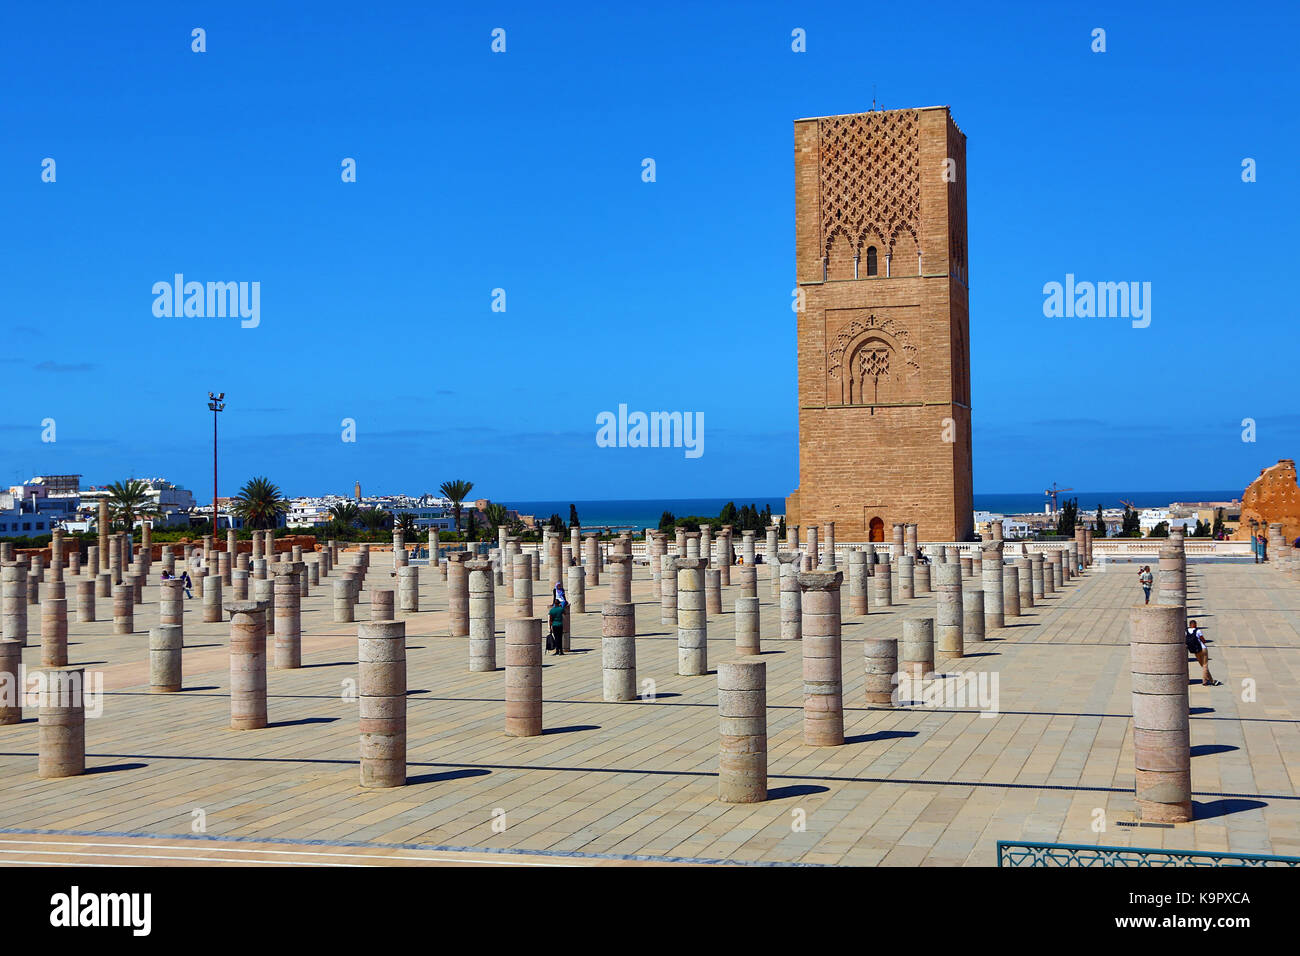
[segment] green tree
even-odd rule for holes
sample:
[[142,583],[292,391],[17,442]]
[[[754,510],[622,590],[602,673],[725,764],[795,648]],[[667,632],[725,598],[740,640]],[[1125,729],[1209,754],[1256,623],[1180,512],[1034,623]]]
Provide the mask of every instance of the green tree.
[[553,513],[545,525],[548,529],[553,531],[562,532],[566,529],[563,521],[558,513]]
[[570,503],[569,520],[569,528],[580,528],[581,525],[575,504]]
[[394,531],[400,532],[406,540],[414,540],[418,535],[418,530],[414,516],[408,512],[404,512],[396,517],[393,526]]
[[478,536],[479,524],[477,516],[477,509],[469,509],[466,525],[466,540],[471,542],[476,541]]
[[358,521],[365,530],[372,532],[381,531],[390,527],[390,520],[392,516],[388,511],[378,508],[360,510],[358,514]]
[[1107,526],[1103,516],[1103,511],[1102,506],[1098,503],[1094,528],[1094,536],[1098,538],[1103,538],[1107,536]]
[[1070,537],[1074,535],[1078,514],[1078,501],[1075,497],[1064,502],[1059,513],[1056,528],[1056,535],[1064,537]]
[[239,493],[233,500],[231,506],[232,513],[241,518],[246,528],[261,530],[278,527],[280,517],[288,512],[290,506],[278,487],[267,478],[260,476],[251,479],[244,484]]
[[1123,518],[1122,531],[1122,536],[1133,537],[1141,537],[1140,518],[1139,513],[1126,504]]
[[330,506],[329,510],[332,520],[342,527],[350,529],[354,528],[359,520],[359,507],[350,500]]
[[669,530],[674,528],[676,523],[676,519],[672,512],[666,510],[662,512],[659,524],[659,530]]
[[1211,536],[1218,540],[1225,532],[1224,521],[1224,509],[1219,507],[1216,511],[1211,532]]
[[496,535],[499,528],[507,523],[507,509],[503,504],[489,501],[486,507],[485,516],[494,536]]
[[1201,538],[1207,538],[1211,536],[1211,524],[1198,518],[1191,536]]
[[456,533],[460,533],[461,526],[462,504],[469,495],[473,488],[473,482],[458,479],[443,482],[440,487],[441,494],[452,502],[453,515]]
[[1169,521],[1162,521],[1152,528],[1148,534],[1149,538],[1169,538]]
[[111,522],[120,525],[128,535],[133,534],[134,522],[138,519],[151,519],[161,517],[161,512],[152,504],[152,495],[146,482],[134,478],[121,482],[114,482],[107,486]]
[[722,509],[719,516],[719,523],[735,525],[739,524],[739,513],[734,502],[728,502]]

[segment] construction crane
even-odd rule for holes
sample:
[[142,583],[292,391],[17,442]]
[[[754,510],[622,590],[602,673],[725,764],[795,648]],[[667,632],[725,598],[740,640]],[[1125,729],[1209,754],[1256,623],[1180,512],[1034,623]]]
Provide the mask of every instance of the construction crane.
[[1136,506],[1133,502],[1123,499],[1119,499],[1121,503],[1130,509],[1136,511],[1138,510]]
[[1052,500],[1052,511],[1055,512],[1059,511],[1059,505],[1058,496],[1062,493],[1074,490],[1073,488],[1058,488],[1054,481],[1052,487],[1045,490],[1044,494]]

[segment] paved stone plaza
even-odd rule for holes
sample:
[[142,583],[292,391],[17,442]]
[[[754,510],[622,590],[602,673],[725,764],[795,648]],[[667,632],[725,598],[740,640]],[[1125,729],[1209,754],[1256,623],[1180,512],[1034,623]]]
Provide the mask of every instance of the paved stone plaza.
[[[991,718],[968,709],[879,709],[864,704],[863,638],[900,635],[904,619],[937,616],[934,592],[855,616],[843,591],[845,745],[813,748],[802,743],[803,695],[800,644],[784,640],[765,565],[757,570],[762,658],[767,665],[769,800],[735,805],[718,802],[718,661],[734,659],[736,583],[722,589],[723,614],[708,616],[708,675],[677,677],[677,628],[662,624],[646,567],[633,571],[637,681],[654,680],[654,700],[602,702],[601,607],[615,579],[608,574],[586,592],[586,613],[572,615],[573,654],[544,658],[542,736],[505,736],[505,671],[469,672],[469,637],[448,637],[447,586],[435,570],[421,568],[418,613],[407,613],[408,786],[373,790],[358,786],[358,704],[343,691],[357,676],[357,624],[332,624],[330,576],[302,602],[302,669],[267,669],[269,727],[247,731],[230,730],[229,620],[204,624],[200,599],[184,602],[184,690],[174,694],[149,692],[148,629],[158,624],[157,566],[135,614],[135,634],[114,635],[110,599],[99,599],[99,623],[69,622],[69,661],[105,675],[104,714],[86,721],[86,775],[39,779],[35,708],[26,709],[23,723],[0,727],[0,863],[30,859],[23,832],[149,835],[137,845],[176,846],[202,810],[207,836],[248,840],[241,863],[268,846],[278,862],[305,862],[306,841],[374,845],[374,857],[398,853],[379,845],[409,845],[397,862],[448,862],[436,848],[469,848],[483,858],[536,863],[542,857],[496,857],[485,850],[580,855],[568,861],[629,857],[804,864],[990,865],[999,839],[1300,855],[1300,586],[1270,566],[1189,563],[1189,606],[1211,640],[1212,670],[1223,686],[1190,686],[1194,823],[1135,827],[1130,691],[1128,609],[1139,595],[1135,565],[1096,566],[940,668],[946,673],[997,672],[1000,712]],[[514,602],[496,587],[497,664],[504,664],[504,630]],[[366,586],[395,587],[385,554],[376,552]],[[41,665],[38,622],[22,655],[29,670]],[[179,856],[220,857],[193,840]],[[367,851],[350,848],[337,861],[367,862]],[[87,843],[106,846],[114,840],[67,837],[59,846]],[[534,606],[540,616],[549,588],[545,572]],[[1243,702],[1243,679],[1255,681],[1256,702]],[[369,620],[369,591],[363,591],[356,618]],[[1094,832],[1098,809],[1105,811],[1105,832]],[[275,841],[300,841],[300,855]]]

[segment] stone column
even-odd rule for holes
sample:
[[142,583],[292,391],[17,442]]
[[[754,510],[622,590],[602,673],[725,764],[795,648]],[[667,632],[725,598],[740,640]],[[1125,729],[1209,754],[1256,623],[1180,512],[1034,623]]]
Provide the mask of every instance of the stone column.
[[873,566],[875,571],[872,577],[874,603],[879,607],[889,607],[893,605],[892,594],[892,567],[890,563],[883,562]]
[[706,568],[705,573],[705,608],[709,616],[722,614],[721,587],[721,570],[716,568]]
[[808,746],[836,746],[844,743],[842,684],[840,589],[842,575],[838,572],[802,572],[797,578],[801,593],[804,709],[803,722],[803,741]]
[[[710,563],[712,558],[712,540],[713,534],[711,525],[707,524],[703,524],[700,529],[698,542],[699,550],[698,556]],[[706,567],[710,565],[706,563]]]
[[95,581],[85,579],[76,581],[76,616],[78,623],[95,622],[96,616]]
[[688,558],[702,558],[701,536],[701,532],[687,532],[685,536],[685,556]]
[[800,526],[796,524],[791,524],[787,523],[787,550],[792,551],[800,551]]
[[41,658],[42,666],[59,668],[67,666],[67,598],[46,598],[42,605],[41,632]]
[[114,535],[108,551],[109,557],[109,570],[111,574],[111,579],[114,586],[120,584],[122,580],[122,564],[121,547],[118,538],[118,536]]
[[505,622],[505,641],[506,735],[515,737],[536,736],[542,734],[542,621],[538,618],[528,617],[509,619]]
[[1085,527],[1085,537],[1084,535],[1086,565],[1090,567],[1093,563],[1093,539],[1094,533],[1091,527]]
[[111,597],[113,585],[111,572],[102,570],[96,578],[96,597]]
[[301,667],[301,597],[296,572],[291,564],[277,563],[274,581],[275,620],[274,635],[274,666],[278,669],[295,669]]
[[[418,573],[419,567],[407,564],[398,568],[398,590],[400,601],[400,608],[403,613],[415,613],[419,611]],[[466,633],[468,633],[468,590],[466,596]],[[467,576],[468,572],[464,570],[464,565],[469,562],[456,562]]]
[[514,591],[514,617],[522,619],[531,619],[533,614],[532,582],[528,557],[522,554],[515,555],[513,571]]
[[825,523],[824,527],[825,531],[825,550],[822,565],[825,570],[834,571],[838,566],[836,553],[835,522],[831,521]]
[[608,701],[625,701],[637,699],[635,634],[636,630],[634,605],[627,603],[607,602],[602,605],[602,672],[603,700]]
[[610,578],[610,602],[619,604],[631,603],[631,591],[632,559],[629,555],[617,554],[612,554],[608,557],[607,562]]
[[575,564],[570,566],[566,569],[567,579],[566,593],[572,612],[580,614],[585,613],[585,592],[584,573],[581,566]]
[[85,771],[84,680],[84,668],[54,667],[41,671],[41,684],[38,691],[38,778],[55,778],[82,775]]
[[395,608],[395,591],[387,588],[375,588],[370,590],[370,621],[388,621],[396,619]]
[[915,523],[908,523],[904,525],[905,531],[905,539],[904,552],[915,559],[918,552],[918,525]]
[[599,585],[600,558],[599,553],[599,534],[595,532],[583,533],[583,541],[584,551],[583,564],[587,587],[594,587]]
[[755,596],[743,596],[737,598],[734,606],[736,651],[738,655],[745,656],[760,654],[759,599]]
[[405,622],[393,620],[363,622],[358,625],[358,686],[360,729],[360,785],[371,789],[405,786],[407,751],[406,712],[407,675]]
[[251,539],[252,549],[251,554],[254,561],[264,559],[264,539],[259,531],[254,530],[251,535]]
[[910,600],[915,598],[915,592],[914,572],[915,566],[914,559],[911,554],[906,553],[899,557],[897,564],[899,574],[898,589],[898,596],[900,600]]
[[1022,610],[1034,607],[1034,597],[1032,583],[1032,568],[1031,561],[1026,557],[1017,557],[1013,563],[1017,571],[1019,594],[1019,603]]
[[[450,635],[454,637],[468,636],[470,632],[468,572],[467,564],[472,555],[466,551],[459,551],[448,554],[448,575],[447,580]],[[516,596],[519,591],[519,582],[516,580]]]
[[718,709],[720,729],[719,778],[718,787],[719,801],[727,803],[757,803],[767,799],[767,774],[766,667],[764,660],[722,661],[718,666]]
[[0,694],[0,726],[20,723],[22,719],[23,693],[22,644],[18,641],[0,637],[0,687],[12,688],[14,692],[6,691]]
[[[275,631],[275,601],[274,578],[253,579],[253,597],[254,601],[264,606],[265,614],[265,633],[272,636]],[[355,603],[355,593],[351,591],[351,602]]]
[[820,564],[821,556],[819,537],[819,530],[816,525],[812,525],[807,528],[807,549],[806,554],[813,568],[817,568]]
[[1155,603],[1168,606],[1179,606],[1185,609],[1187,604],[1187,594],[1185,560],[1183,550],[1166,544],[1158,549],[1158,571]]
[[930,677],[934,671],[934,620],[929,618],[904,619],[901,647],[900,675],[906,675],[910,680],[917,681]]
[[780,630],[782,640],[802,640],[802,608],[801,593],[798,582],[802,556],[801,552],[778,552],[782,576],[780,598]]
[[332,594],[333,622],[338,623],[348,623],[354,621],[354,614],[352,598],[352,585],[350,581],[341,577],[333,581]]
[[97,533],[97,555],[102,562],[109,554],[109,542],[111,521],[109,511],[109,504],[106,499],[102,499],[98,502]]
[[1032,596],[1036,601],[1043,598],[1046,592],[1044,580],[1044,555],[1040,552],[1033,552],[1029,556],[1031,575]]
[[963,635],[963,643],[977,643],[984,642],[986,622],[984,599],[985,592],[980,588],[964,592]]
[[213,575],[205,579],[204,589],[202,599],[202,614],[201,621],[205,623],[221,622],[222,618],[222,603],[223,583],[221,575]]
[[674,530],[674,537],[676,552],[674,556],[679,557],[686,556],[686,551],[687,531],[682,527],[676,527]]
[[921,562],[916,562],[913,566],[913,572],[914,594],[926,594],[931,592],[932,565]]
[[755,532],[751,530],[742,531],[742,542],[741,555],[744,567],[755,567],[756,561],[755,536]]
[[962,570],[963,576],[968,578],[973,576],[974,572],[974,557],[964,554],[959,557],[960,566]]
[[1062,555],[1059,550],[1053,550],[1047,554],[1046,559],[1049,565],[1053,581],[1053,586],[1054,590],[1058,591],[1063,589],[1064,581],[1064,577]]
[[113,634],[129,634],[134,632],[133,620],[134,610],[134,588],[129,584],[119,584],[114,586],[112,595],[114,619]]
[[1071,548],[1072,570],[1082,568],[1086,553],[1086,547],[1084,541],[1084,532],[1082,526],[1076,526],[1075,532],[1074,541],[1070,543]]
[[151,692],[158,693],[179,692],[182,688],[182,672],[183,632],[181,626],[172,624],[161,624],[149,631],[150,686]]
[[732,529],[731,525],[723,525],[719,536],[717,548],[718,552],[717,567],[719,571],[720,585],[729,587],[731,583],[730,578],[730,570],[732,566],[732,552],[733,548]]
[[248,600],[249,596],[248,592],[249,588],[249,572],[245,570],[236,570],[232,572],[232,585],[231,592],[233,601],[243,601]]
[[865,675],[864,688],[866,704],[871,705],[893,705],[895,677],[897,673],[898,641],[894,638],[868,638],[863,640]]
[[24,565],[18,562],[5,563],[0,572],[0,580],[2,580],[2,623],[0,623],[3,639],[15,641],[19,647],[27,647],[27,572]]
[[62,574],[64,566],[64,551],[63,532],[61,528],[54,528],[51,535],[51,560],[50,565],[51,581],[59,581],[63,580]]
[[488,672],[497,670],[495,639],[495,597],[493,568],[490,561],[477,560],[466,562],[469,624],[469,672]]
[[985,632],[1005,627],[1005,613],[1003,597],[1003,580],[1002,545],[996,542],[982,548],[982,588],[984,596]]
[[261,601],[229,602],[224,609],[230,614],[231,628],[230,648],[231,696],[231,730],[261,729],[267,726],[266,626],[267,608]]
[[660,594],[661,624],[677,625],[677,557],[665,556],[661,560],[661,572],[663,579]]
[[867,553],[859,550],[848,551],[848,574],[850,609],[850,613],[859,615],[868,613],[868,605],[867,586],[868,582],[867,565]]
[[1003,569],[1003,588],[1002,592],[1004,619],[1021,615],[1020,600],[1019,571],[1014,565],[1005,565]]
[[528,555],[530,561],[531,579],[535,582],[541,581],[540,564],[540,547],[538,551],[532,552]]
[[1004,539],[1004,526],[1001,518],[996,518],[991,521],[990,531],[994,542],[1002,542]]
[[1137,816],[1144,821],[1164,823],[1186,822],[1192,820],[1190,739],[1187,654],[1184,642],[1185,607],[1154,605],[1134,606],[1130,612],[1130,644],[1136,784]]
[[702,557],[688,558],[676,560],[677,574],[678,674],[685,676],[698,676],[707,673],[707,619],[704,596],[704,571],[708,560]]
[[959,563],[934,565],[938,586],[936,621],[936,654],[939,662],[964,657],[963,627],[964,623],[962,578]]
[[741,566],[737,569],[740,592],[740,596],[757,598],[757,570],[755,566],[747,564]]
[[100,550],[98,545],[91,545],[87,547],[87,557],[86,568],[88,577],[92,579],[96,579],[100,573]]
[[1053,574],[1051,563],[1050,554],[1038,551],[1037,556],[1039,559],[1039,570],[1041,577],[1041,582],[1044,595],[1055,593],[1055,588]]

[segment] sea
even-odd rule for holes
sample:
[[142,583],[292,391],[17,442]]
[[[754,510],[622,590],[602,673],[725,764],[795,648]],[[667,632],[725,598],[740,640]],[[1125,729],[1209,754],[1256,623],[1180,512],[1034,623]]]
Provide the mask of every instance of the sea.
[[[544,520],[555,514],[568,523],[570,503],[577,508],[580,525],[636,529],[658,526],[663,511],[671,511],[675,517],[694,516],[716,517],[729,501],[739,508],[750,504],[760,511],[769,506],[775,516],[785,512],[785,497],[771,495],[727,498],[647,499],[557,501],[526,501],[502,500],[502,504],[525,515],[533,515]],[[1138,509],[1163,507],[1174,502],[1228,501],[1240,498],[1242,492],[1238,490],[1137,492],[1131,491],[1071,491],[1060,494],[1061,502],[1077,498],[1080,513],[1094,513],[1098,507],[1122,509],[1126,500]],[[974,495],[974,510],[1001,514],[1042,513],[1049,502],[1043,493],[988,493]]]

